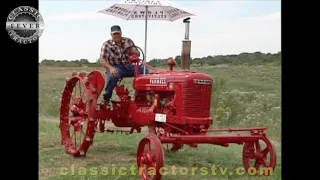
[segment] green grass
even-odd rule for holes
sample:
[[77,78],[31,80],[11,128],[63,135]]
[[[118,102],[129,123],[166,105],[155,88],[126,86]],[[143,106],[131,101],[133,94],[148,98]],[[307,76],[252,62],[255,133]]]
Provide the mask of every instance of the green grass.
[[[139,141],[143,138],[145,134],[121,135],[105,133],[96,134],[94,142],[94,146],[89,149],[86,158],[73,158],[65,153],[63,146],[60,143],[60,133],[58,127],[58,123],[40,120],[40,176],[44,179],[116,179],[139,179],[137,170],[133,171],[136,175],[130,173],[130,167],[135,167],[136,163],[136,153]],[[176,175],[170,174],[165,176],[164,179],[212,179],[212,177],[216,179],[281,179],[281,158],[280,145],[276,144],[278,159],[277,167],[273,176],[262,178],[255,177],[248,175],[236,175],[237,168],[242,168],[242,146],[238,145],[232,145],[228,148],[224,147],[209,145],[200,145],[196,150],[187,146],[181,151],[174,153],[165,153],[165,167],[169,169],[176,167]],[[118,171],[120,167],[127,168],[127,175],[119,176]],[[188,168],[189,176],[179,174],[180,168]],[[200,168],[208,168],[207,175],[200,174]],[[103,174],[103,171],[97,171],[109,168],[109,175]],[[216,174],[212,175],[211,167],[215,165],[216,169]],[[222,175],[224,168],[227,168],[226,175]],[[192,175],[192,167],[198,168]],[[80,167],[84,167],[86,172],[81,171]],[[66,172],[63,168],[67,169],[68,174],[62,174]],[[112,174],[113,166],[116,173]],[[221,172],[219,168],[223,168]]]
[[[178,168],[187,167],[189,170],[189,176],[175,175],[167,175],[163,179],[210,179],[214,178],[219,179],[281,179],[281,74],[281,66],[220,66],[191,67],[192,69],[209,74],[215,78],[214,90],[212,97],[212,116],[215,117],[215,127],[243,127],[264,126],[268,127],[268,135],[275,143],[278,157],[276,170],[273,176],[264,178],[260,178],[249,176],[242,176],[236,175],[236,168],[242,168],[242,145],[232,145],[228,148],[224,147],[209,145],[200,145],[196,150],[187,146],[181,151],[174,153],[165,153],[165,166],[169,168],[173,166]],[[117,134],[105,133],[96,135],[94,141],[94,146],[89,149],[86,158],[76,159],[65,153],[64,149],[60,141],[61,138],[58,126],[58,121],[61,93],[65,84],[65,78],[71,76],[72,71],[79,71],[83,70],[90,72],[96,68],[58,68],[40,67],[40,94],[39,99],[40,137],[39,141],[40,145],[40,179],[139,179],[137,175],[134,176],[130,175],[124,176],[112,175],[111,169],[109,175],[102,175],[101,172],[96,176],[90,175],[90,168],[111,168],[115,166],[117,170],[121,167],[129,168],[136,163],[136,153],[139,141],[146,135],[144,134],[123,135]],[[79,167],[85,167],[88,171],[86,176],[72,175],[59,175],[60,169],[64,167],[69,169],[70,174],[73,163],[76,170]],[[212,165],[223,168],[228,168],[227,174],[223,176],[218,168],[216,171],[218,175],[212,176],[213,175],[202,176],[198,170],[202,167],[208,167],[209,171]],[[132,79],[125,79],[124,82],[133,94],[133,91],[131,83]],[[198,167],[195,175],[191,175],[191,167]],[[233,175],[228,174],[233,171]],[[103,71],[102,67],[99,70]]]

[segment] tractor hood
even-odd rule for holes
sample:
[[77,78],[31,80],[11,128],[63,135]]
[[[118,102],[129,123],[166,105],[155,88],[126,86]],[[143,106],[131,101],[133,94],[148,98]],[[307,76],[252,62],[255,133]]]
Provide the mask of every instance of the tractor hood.
[[214,81],[212,77],[206,74],[192,71],[173,71],[167,70],[169,71],[162,71],[158,73],[152,73],[144,75],[139,75],[135,80],[134,84],[134,88],[138,90],[173,90],[173,87],[170,87],[170,84],[181,83],[185,85],[188,84],[192,85],[193,84],[213,84]]

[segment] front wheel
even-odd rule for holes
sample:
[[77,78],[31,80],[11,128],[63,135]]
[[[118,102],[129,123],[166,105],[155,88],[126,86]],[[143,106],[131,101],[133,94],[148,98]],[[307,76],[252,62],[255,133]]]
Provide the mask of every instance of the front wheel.
[[276,151],[274,146],[270,141],[268,138],[264,137],[261,139],[256,140],[258,141],[252,142],[247,142],[244,144],[243,151],[243,163],[245,168],[248,173],[253,175],[260,176],[269,176],[273,174],[276,164]]
[[153,134],[149,134],[144,138],[140,141],[138,148],[137,155],[137,164],[139,172],[140,177],[144,180],[161,180],[162,176],[162,174],[161,170],[164,166],[164,152],[162,147],[161,142],[157,136]]

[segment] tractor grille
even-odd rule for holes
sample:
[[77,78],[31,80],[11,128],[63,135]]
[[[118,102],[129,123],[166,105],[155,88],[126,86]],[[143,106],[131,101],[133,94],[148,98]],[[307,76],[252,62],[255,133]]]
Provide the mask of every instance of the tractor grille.
[[205,84],[194,84],[192,85],[184,86],[183,89],[183,105],[182,114],[183,116],[196,117],[206,117],[210,116],[211,98],[212,89],[212,85],[210,83],[209,85]]

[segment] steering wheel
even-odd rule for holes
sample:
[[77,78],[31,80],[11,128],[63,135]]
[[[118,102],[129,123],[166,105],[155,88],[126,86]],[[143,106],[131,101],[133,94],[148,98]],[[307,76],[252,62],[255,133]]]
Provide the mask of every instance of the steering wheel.
[[[135,48],[139,49],[142,53],[143,57],[142,62],[146,61],[145,60],[145,55],[143,51],[140,47],[133,45],[131,46],[130,46],[124,49],[124,50],[121,55],[121,60],[122,60],[125,53],[128,49]],[[141,68],[142,64],[142,63],[138,66]]]

